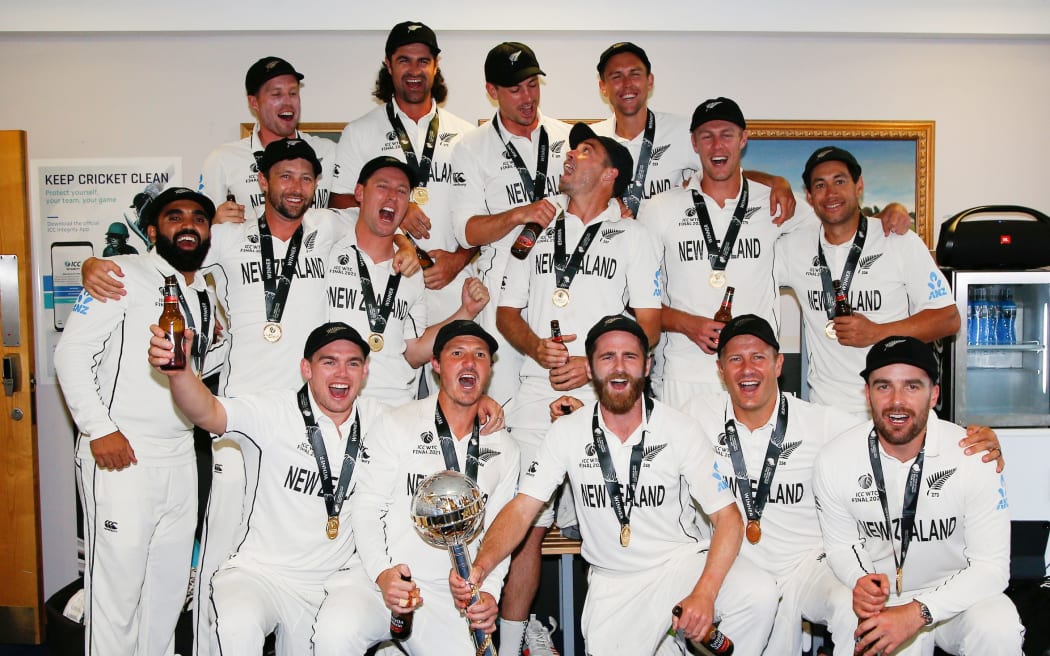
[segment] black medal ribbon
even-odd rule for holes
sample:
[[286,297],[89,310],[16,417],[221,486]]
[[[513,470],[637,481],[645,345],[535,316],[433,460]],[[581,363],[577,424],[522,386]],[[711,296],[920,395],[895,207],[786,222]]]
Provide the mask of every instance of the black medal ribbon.
[[367,317],[371,331],[378,334],[383,334],[394,303],[401,278],[401,273],[393,273],[389,276],[382,300],[377,304],[373,286],[368,269],[361,253],[357,246],[353,246],[356,256],[360,280],[365,302]]
[[653,147],[653,141],[655,137],[655,116],[652,110],[647,110],[647,120],[634,177],[622,196],[623,201],[633,216],[637,217],[638,208],[644,195],[644,185]]
[[702,194],[696,189],[692,190],[693,203],[708,253],[708,260],[713,271],[725,271],[729,261],[748,206],[749,194],[749,186],[746,178],[742,178],[742,184],[740,196],[720,248],[714,233],[713,225]]
[[725,424],[726,441],[737,480],[737,487],[748,521],[760,521],[765,506],[768,500],[772,480],[777,467],[785,438],[788,418],[788,407],[786,396],[781,392],[779,396],[777,419],[767,447],[756,493],[752,495],[751,486],[734,418],[728,420]]
[[402,122],[395,112],[393,106],[393,99],[386,106],[387,116],[396,134],[400,145],[409,166],[415,171],[419,187],[425,188],[430,178],[439,125],[439,120],[437,110],[429,124],[423,150],[418,160],[408,134]]
[[[438,401],[436,402],[435,421],[446,469],[457,472],[461,472],[455,447],[455,442],[451,430]],[[468,440],[466,469],[463,473],[470,480],[477,482],[477,472],[479,464],[480,440],[480,425],[475,416],[471,436]]]
[[280,273],[276,271],[277,262],[274,256],[273,237],[264,215],[258,218],[262,271],[267,322],[279,323],[283,314],[295,269],[304,231],[301,222],[289,242],[286,254],[282,262]]
[[546,197],[546,180],[549,157],[549,139],[545,128],[541,124],[539,139],[537,145],[537,158],[535,178],[530,177],[526,165],[517,150],[509,140],[505,140],[499,127],[499,118],[498,113],[491,122],[498,136],[505,147],[518,172],[531,203]]
[[644,398],[645,416],[645,423],[639,443],[632,447],[630,459],[628,488],[631,498],[630,508],[625,504],[604,432],[599,423],[599,411],[600,403],[595,403],[592,421],[592,432],[593,442],[603,475],[611,506],[621,527],[629,526],[631,513],[634,503],[644,450],[645,437],[649,420],[655,403],[647,394]]
[[200,308],[201,324],[200,330],[197,330],[187,302],[180,287],[176,286],[178,299],[186,319],[187,327],[194,330],[194,341],[191,351],[198,374],[203,373],[205,358],[209,349],[212,327],[212,306],[206,292],[202,291],[196,291]]
[[586,228],[570,259],[566,252],[565,219],[563,211],[555,220],[554,229],[554,265],[558,289],[568,289],[579,270],[585,254],[602,225],[602,221],[593,223]]
[[898,561],[896,550],[892,548],[893,542],[892,523],[889,512],[884,473],[882,467],[878,437],[874,427],[868,435],[868,453],[873,476],[887,529],[899,581],[912,538],[924,460],[925,443],[910,468],[906,483],[900,527],[901,533],[900,557]]
[[[857,231],[843,267],[839,280],[843,294],[848,298],[849,289],[865,243],[868,226],[868,219],[861,213]],[[820,269],[824,306],[829,320],[833,320],[835,316],[835,296],[832,278],[822,247],[820,239],[818,235],[818,261]]]
[[318,469],[322,493],[325,501],[326,509],[329,518],[335,518],[339,516],[353,473],[361,443],[359,414],[355,411],[354,419],[347,442],[337,486],[333,485],[331,464],[324,443],[321,431],[315,419],[308,395],[308,387],[305,383],[297,394],[298,405],[306,427],[307,436],[314,454]]

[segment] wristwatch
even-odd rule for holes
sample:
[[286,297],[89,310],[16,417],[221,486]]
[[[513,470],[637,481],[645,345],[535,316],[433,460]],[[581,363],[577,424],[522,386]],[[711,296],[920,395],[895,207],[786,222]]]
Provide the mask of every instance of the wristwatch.
[[931,613],[927,605],[920,601],[915,600],[919,607],[921,617],[925,626],[930,626],[933,622],[933,618]]

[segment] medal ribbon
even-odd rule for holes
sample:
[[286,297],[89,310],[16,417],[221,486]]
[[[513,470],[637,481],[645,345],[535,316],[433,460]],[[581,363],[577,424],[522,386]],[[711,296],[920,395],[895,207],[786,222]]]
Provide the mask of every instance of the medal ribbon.
[[187,327],[194,330],[194,341],[191,350],[197,373],[203,373],[204,367],[204,361],[210,344],[212,313],[212,306],[206,292],[202,291],[196,291],[200,307],[201,329],[197,330],[187,302],[182,292],[181,287],[177,285],[176,289],[179,302],[185,315]]
[[655,116],[653,112],[647,109],[647,122],[645,127],[636,170],[632,181],[622,196],[623,201],[634,217],[637,217],[638,208],[641,200],[644,195],[644,185],[651,156],[655,134]]
[[549,159],[548,136],[545,128],[541,124],[539,139],[537,145],[537,158],[535,179],[530,176],[524,162],[517,150],[510,141],[504,140],[500,127],[498,113],[491,122],[499,138],[504,145],[509,156],[517,169],[531,203],[546,197],[546,178]]
[[579,270],[585,254],[602,225],[601,221],[593,223],[586,228],[579,241],[571,257],[567,257],[566,248],[565,223],[564,211],[555,219],[554,230],[554,264],[558,289],[568,289]]
[[[857,231],[843,267],[840,282],[843,293],[848,298],[849,289],[866,240],[866,234],[868,226],[868,219],[861,213]],[[818,235],[818,261],[820,269],[823,302],[829,320],[834,320],[835,295],[830,270],[823,251],[820,239]]]
[[425,188],[430,178],[433,158],[439,126],[439,120],[437,110],[429,124],[423,150],[418,160],[408,134],[400,118],[395,112],[393,106],[393,101],[389,101],[386,106],[387,116],[395,132],[409,167],[415,171],[419,187]]
[[725,423],[725,435],[737,481],[737,487],[748,521],[760,521],[765,506],[768,500],[772,480],[777,468],[785,437],[788,418],[788,407],[785,395],[780,392],[776,423],[767,447],[756,493],[752,495],[751,486],[734,418]]
[[[451,430],[440,406],[440,402],[436,402],[435,421],[446,469],[453,471],[461,472],[456,452],[454,439],[451,434]],[[480,429],[478,420],[475,416],[471,437],[468,442],[467,451],[465,476],[476,483],[479,463],[480,437]]]
[[307,391],[308,387],[305,383],[297,394],[298,405],[306,427],[306,432],[317,463],[322,492],[325,502],[328,518],[334,518],[339,516],[353,473],[361,442],[359,414],[355,411],[354,419],[347,442],[337,487],[333,487],[331,465],[324,444],[322,433],[315,420]]
[[641,440],[631,449],[628,489],[632,501],[629,507],[625,504],[604,432],[599,423],[599,403],[595,403],[592,421],[593,442],[610,499],[610,504],[622,529],[630,524],[630,516],[634,503],[644,450],[644,444],[647,427],[654,405],[653,400],[646,395],[644,399],[645,414]]
[[299,225],[289,242],[285,258],[282,263],[280,274],[276,273],[276,261],[274,257],[273,239],[264,215],[258,218],[263,283],[267,322],[277,323],[281,320],[295,270],[295,267],[303,236],[303,225]]
[[749,186],[746,178],[742,178],[742,185],[740,195],[720,249],[715,237],[713,225],[702,194],[696,189],[692,190],[693,203],[708,253],[708,260],[713,271],[725,271],[742,224],[749,200]]
[[868,453],[874,480],[877,489],[898,576],[898,594],[900,594],[900,579],[906,557],[912,538],[924,460],[925,443],[910,468],[906,484],[900,523],[901,534],[900,557],[898,562],[897,552],[893,547],[893,530],[889,512],[885,481],[876,431],[873,427],[868,437]]
[[365,303],[367,318],[372,332],[382,334],[385,330],[388,318],[391,312],[401,278],[401,273],[393,273],[389,276],[381,303],[377,305],[370,274],[359,249],[354,245],[360,280]]

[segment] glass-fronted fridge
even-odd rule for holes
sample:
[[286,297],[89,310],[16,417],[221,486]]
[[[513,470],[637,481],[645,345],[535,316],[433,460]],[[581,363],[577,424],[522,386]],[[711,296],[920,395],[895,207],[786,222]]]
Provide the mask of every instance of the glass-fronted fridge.
[[954,340],[943,340],[941,398],[936,411],[943,418],[962,424],[977,424],[998,427],[1050,427],[1050,369],[1048,361],[1048,313],[1050,306],[1050,270],[1022,271],[966,271],[947,269],[945,273],[950,282],[962,320],[962,328]]

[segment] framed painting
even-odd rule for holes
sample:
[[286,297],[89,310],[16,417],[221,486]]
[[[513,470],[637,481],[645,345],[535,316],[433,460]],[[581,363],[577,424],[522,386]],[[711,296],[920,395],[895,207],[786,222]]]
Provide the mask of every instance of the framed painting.
[[913,228],[931,250],[934,245],[932,210],[934,163],[934,121],[790,121],[756,120],[747,122],[750,136],[743,160],[744,169],[763,171],[782,176],[790,181],[794,189],[802,189],[801,176],[806,160],[817,148],[832,145],[851,151],[861,165],[865,188],[862,206],[866,214],[874,214],[891,202],[901,202],[913,217]]

